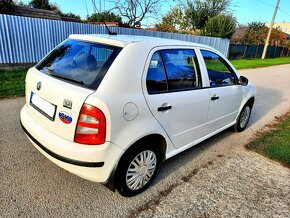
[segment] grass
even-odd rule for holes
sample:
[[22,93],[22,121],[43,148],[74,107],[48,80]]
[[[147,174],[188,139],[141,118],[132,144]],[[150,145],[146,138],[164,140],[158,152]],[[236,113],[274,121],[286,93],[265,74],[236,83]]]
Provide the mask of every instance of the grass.
[[270,127],[270,131],[268,132],[263,133],[255,140],[249,143],[247,146],[248,149],[255,151],[274,160],[275,160],[290,168],[290,112],[282,118],[278,118],[280,122],[271,126]]
[[231,62],[235,67],[237,69],[242,69],[255,68],[271,66],[285,64],[290,64],[290,57],[279,57],[281,58],[277,58],[261,59],[256,59],[244,60],[246,59],[238,60],[231,60]]
[[[25,92],[25,78],[27,70],[26,69],[22,69],[20,70],[0,70],[0,99],[9,97],[24,96]],[[282,57],[280,58],[265,59],[263,60],[259,59],[245,60],[232,60],[231,63],[238,69],[254,68],[270,66],[284,64],[290,64],[290,57]],[[215,63],[212,63],[208,62],[207,65],[211,65]]]
[[27,70],[22,69],[20,70],[0,70],[0,99],[8,97],[23,96],[25,95],[25,78]]

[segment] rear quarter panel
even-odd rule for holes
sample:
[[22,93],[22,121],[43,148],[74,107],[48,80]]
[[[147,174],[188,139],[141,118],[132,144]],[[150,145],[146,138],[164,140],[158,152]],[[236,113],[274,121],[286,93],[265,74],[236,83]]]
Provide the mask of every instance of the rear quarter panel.
[[[106,141],[112,142],[125,150],[137,141],[145,136],[152,134],[159,134],[163,136],[167,142],[167,148],[169,149],[173,147],[168,137],[160,125],[151,114],[145,100],[142,89],[141,79],[147,57],[151,47],[146,43],[132,43],[123,48],[103,79],[97,91],[85,101],[90,104],[95,105],[102,110],[106,117],[107,129]],[[137,109],[137,115],[135,119],[129,121],[124,118],[125,109],[124,108],[127,103],[136,105]]]

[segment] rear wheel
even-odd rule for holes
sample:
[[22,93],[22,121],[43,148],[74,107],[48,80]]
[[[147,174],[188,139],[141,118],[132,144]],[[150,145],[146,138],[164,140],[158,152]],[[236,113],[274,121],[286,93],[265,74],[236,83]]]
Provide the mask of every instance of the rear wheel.
[[241,111],[236,123],[234,127],[235,131],[238,132],[239,132],[243,131],[246,127],[249,121],[251,113],[251,106],[248,104],[246,104]]
[[130,151],[123,156],[118,166],[115,178],[116,178],[115,183],[118,190],[122,195],[127,197],[137,195],[143,191],[149,186],[153,179],[156,174],[159,164],[159,157],[158,153],[155,149],[148,147],[143,147],[137,146],[137,148]]

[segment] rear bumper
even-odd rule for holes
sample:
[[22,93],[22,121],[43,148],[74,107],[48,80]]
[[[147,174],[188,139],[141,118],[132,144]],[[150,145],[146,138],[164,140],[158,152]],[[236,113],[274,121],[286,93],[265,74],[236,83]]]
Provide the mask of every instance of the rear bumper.
[[98,182],[107,182],[110,176],[124,151],[115,144],[108,142],[102,145],[98,145],[94,146],[90,145],[84,145],[68,141],[50,132],[34,121],[34,119],[29,114],[25,105],[22,109],[20,114],[21,120],[21,125],[28,138],[37,149],[50,160],[64,169],[74,174],[91,181]]

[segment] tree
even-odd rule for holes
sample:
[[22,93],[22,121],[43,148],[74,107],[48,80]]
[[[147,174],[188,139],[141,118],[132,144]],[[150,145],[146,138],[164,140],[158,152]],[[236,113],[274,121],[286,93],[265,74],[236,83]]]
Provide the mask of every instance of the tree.
[[126,19],[125,23],[130,27],[134,27],[140,25],[143,20],[151,15],[156,15],[159,13],[161,6],[162,0],[118,0],[114,1],[115,5],[112,11],[117,11],[120,16]]
[[182,27],[184,26],[183,23],[184,14],[180,7],[176,7],[174,8],[172,8],[167,14],[162,17],[162,21],[160,24],[156,24],[155,27],[156,27],[158,31],[169,32],[177,32],[181,29],[183,29]]
[[56,14],[61,15],[62,14],[61,10],[57,4],[56,3],[52,3],[51,5],[50,3],[50,9],[48,10],[51,10],[55,12]]
[[122,18],[119,16],[111,12],[107,11],[103,12],[97,13],[95,13],[90,16],[87,17],[87,21],[92,22],[117,22],[122,23]]
[[231,4],[231,0],[193,0],[195,1],[189,0],[187,3],[187,9],[185,13],[188,18],[190,19],[191,25],[193,30],[199,29],[200,31],[204,27],[208,19],[212,17],[216,16],[222,13],[227,13],[228,9]]
[[13,11],[14,6],[15,6],[13,1],[11,0],[1,0],[0,3],[0,14],[4,13],[8,13],[12,11]]
[[[269,30],[265,23],[257,22],[253,22],[249,24],[245,27],[242,28],[244,29],[243,33],[238,34],[237,36],[232,38],[231,41],[232,43],[241,44],[243,44],[264,45],[266,37],[267,37],[268,30]],[[289,42],[287,35],[279,30],[279,28],[274,28],[271,35],[270,42],[271,45],[285,45]]]
[[60,12],[62,13],[60,13],[61,17],[73,18],[73,20],[81,22],[82,21],[80,16],[73,13],[72,12],[64,13]]
[[51,10],[50,3],[49,5],[49,0],[32,0],[29,2],[29,6],[33,7],[34,8],[40,9]]
[[235,31],[235,29],[237,22],[235,18],[231,15],[220,14],[210,18],[208,20],[205,24],[205,25],[202,31],[202,35],[214,37],[227,38],[231,38]]

